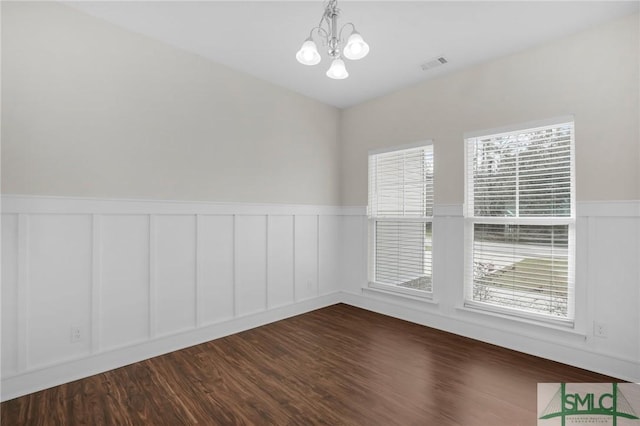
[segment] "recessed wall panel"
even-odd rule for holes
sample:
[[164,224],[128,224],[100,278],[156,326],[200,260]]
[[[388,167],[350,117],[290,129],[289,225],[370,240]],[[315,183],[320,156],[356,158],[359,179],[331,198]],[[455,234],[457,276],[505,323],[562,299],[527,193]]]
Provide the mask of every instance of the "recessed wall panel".
[[148,338],[149,332],[149,217],[145,215],[109,215],[101,217],[101,238],[100,310],[100,346],[105,349],[122,346]]
[[367,236],[366,219],[362,216],[344,216],[341,240],[343,251],[342,263],[343,265],[343,289],[350,292],[359,293],[361,289],[367,282],[366,261],[367,263],[366,240]]
[[591,294],[586,295],[596,300],[594,316],[595,322],[605,325],[607,332],[607,338],[593,338],[593,344],[598,350],[618,354],[631,354],[638,351],[638,341],[634,342],[629,336],[638,336],[640,324],[640,311],[638,305],[639,280],[640,274],[638,263],[640,256],[638,242],[634,237],[639,234],[639,221],[635,218],[620,217],[616,218],[591,218],[591,231],[588,237],[588,276],[593,287]]
[[341,231],[340,233],[342,216],[320,216],[318,233],[319,243],[319,294],[325,294],[335,292],[340,289],[340,258],[341,250],[340,239]]
[[234,217],[230,215],[204,215],[199,218],[198,226],[199,244],[198,262],[199,276],[201,320],[204,324],[232,318],[234,314],[234,232]]
[[195,289],[196,269],[196,220],[195,215],[159,215],[154,218],[155,224],[155,287],[155,307],[156,331],[158,335],[169,334],[195,327],[196,309]]
[[17,358],[18,332],[18,259],[17,255],[18,245],[18,215],[10,214],[4,214],[1,216],[2,246],[2,261],[1,265],[2,269],[1,297],[2,301],[2,330],[1,353],[2,358],[1,367],[1,376],[17,372],[18,364]]
[[305,215],[297,215],[295,218],[295,290],[296,300],[304,300],[316,296],[318,293],[317,269],[318,265],[317,260],[318,251],[317,216]]
[[[27,338],[29,367],[44,365],[88,354],[90,347],[90,319],[92,271],[92,220],[91,215],[30,215],[28,221],[28,249],[27,253],[28,271],[28,321]],[[71,341],[71,327],[80,328],[79,339]]]
[[266,216],[236,216],[236,223],[235,247],[236,263],[236,303],[238,315],[244,315],[261,311],[266,309],[266,264],[267,260],[266,245]]
[[293,216],[270,216],[268,222],[268,302],[270,308],[289,304],[294,301],[294,282],[293,277],[294,273],[293,234]]

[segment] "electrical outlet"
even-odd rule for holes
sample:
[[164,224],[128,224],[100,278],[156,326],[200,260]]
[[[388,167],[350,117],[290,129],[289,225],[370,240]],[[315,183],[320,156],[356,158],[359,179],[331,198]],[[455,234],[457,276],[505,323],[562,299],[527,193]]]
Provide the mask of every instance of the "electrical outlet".
[[607,336],[607,325],[604,323],[598,322],[594,322],[594,336],[602,338],[606,338]]
[[308,289],[312,289],[313,285],[311,284],[313,284],[311,280],[307,280],[307,285]]
[[75,343],[81,341],[82,339],[82,331],[80,327],[78,326],[71,326],[71,332],[70,339],[71,343]]

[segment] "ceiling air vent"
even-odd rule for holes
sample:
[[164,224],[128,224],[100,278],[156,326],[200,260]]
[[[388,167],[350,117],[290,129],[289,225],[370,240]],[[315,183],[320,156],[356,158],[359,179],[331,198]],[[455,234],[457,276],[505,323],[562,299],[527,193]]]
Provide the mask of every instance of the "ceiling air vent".
[[442,56],[440,56],[426,62],[421,65],[422,70],[425,71],[438,67],[447,63],[448,63],[447,59]]

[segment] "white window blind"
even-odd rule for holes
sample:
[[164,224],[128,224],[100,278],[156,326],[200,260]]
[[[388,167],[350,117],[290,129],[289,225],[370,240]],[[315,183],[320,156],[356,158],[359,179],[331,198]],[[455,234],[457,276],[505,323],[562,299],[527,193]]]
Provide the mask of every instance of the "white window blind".
[[565,122],[512,131],[467,138],[466,203],[467,232],[472,238],[467,239],[466,304],[474,307],[543,318],[571,321],[573,317],[574,272],[574,190],[573,167],[574,132],[573,122]]
[[368,206],[370,222],[371,282],[375,285],[381,285],[388,289],[398,288],[426,292],[432,292],[431,263],[433,199],[433,149],[431,144],[369,155],[369,202]]

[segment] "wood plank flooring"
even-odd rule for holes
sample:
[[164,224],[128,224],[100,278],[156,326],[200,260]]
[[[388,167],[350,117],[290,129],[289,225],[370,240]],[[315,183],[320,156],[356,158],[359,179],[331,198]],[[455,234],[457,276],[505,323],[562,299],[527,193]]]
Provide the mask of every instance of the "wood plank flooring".
[[508,426],[536,424],[536,382],[612,382],[612,378],[340,304],[258,328],[5,402],[0,407],[1,425],[251,425],[413,425]]

